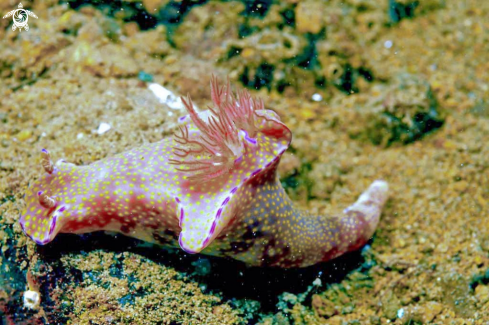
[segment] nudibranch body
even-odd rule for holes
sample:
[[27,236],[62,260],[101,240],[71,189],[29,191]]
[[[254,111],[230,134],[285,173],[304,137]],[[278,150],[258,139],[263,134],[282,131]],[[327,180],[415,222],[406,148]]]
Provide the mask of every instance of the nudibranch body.
[[179,119],[182,124],[175,136],[84,166],[76,166],[62,160],[54,164],[47,150],[42,150],[43,175],[30,186],[25,196],[26,208],[20,219],[21,228],[35,242],[42,245],[51,241],[59,233],[83,233],[101,230],[115,231],[146,241],[164,245],[179,246],[188,253],[203,253],[234,258],[256,266],[303,267],[327,260],[359,248],[367,242],[374,232],[387,196],[387,184],[383,181],[375,181],[359,199],[340,216],[316,216],[295,208],[282,187],[277,176],[277,166],[281,156],[291,142],[291,132],[273,111],[264,109],[263,102],[254,100],[245,89],[233,96],[228,85],[220,87],[214,77],[211,82],[211,91],[214,108],[198,114],[189,98],[183,101],[189,114]]

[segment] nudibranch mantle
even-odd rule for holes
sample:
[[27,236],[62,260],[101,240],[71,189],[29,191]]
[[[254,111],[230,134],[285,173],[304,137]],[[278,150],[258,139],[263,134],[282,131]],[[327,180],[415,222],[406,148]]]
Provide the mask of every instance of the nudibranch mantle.
[[373,234],[388,194],[387,182],[377,180],[341,216],[316,216],[295,208],[278,180],[277,167],[281,156],[290,144],[292,135],[274,111],[265,109],[262,101],[256,100],[245,90],[232,94],[229,84],[221,87],[214,77],[211,82],[211,94],[214,108],[198,113],[190,98],[182,100],[189,114],[179,119],[181,126],[174,136],[83,166],[77,166],[60,160],[54,164],[47,149],[41,151],[41,163],[45,172],[28,189],[25,196],[26,207],[20,218],[20,224],[25,234],[40,245],[48,244],[59,233],[83,233],[101,230],[114,231],[146,241],[164,245],[179,246],[188,253],[201,253],[234,258],[256,266],[303,267],[325,261],[363,246]]

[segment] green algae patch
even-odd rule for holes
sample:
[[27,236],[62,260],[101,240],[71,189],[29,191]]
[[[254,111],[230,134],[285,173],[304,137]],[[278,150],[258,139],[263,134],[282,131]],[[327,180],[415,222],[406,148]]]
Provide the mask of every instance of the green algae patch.
[[439,106],[432,89],[428,82],[418,76],[407,74],[400,74],[391,85],[377,87],[372,91],[379,96],[372,96],[372,100],[359,110],[358,124],[350,128],[352,138],[360,138],[371,142],[376,145],[389,146],[396,144],[408,144],[418,140],[442,127],[448,112]]

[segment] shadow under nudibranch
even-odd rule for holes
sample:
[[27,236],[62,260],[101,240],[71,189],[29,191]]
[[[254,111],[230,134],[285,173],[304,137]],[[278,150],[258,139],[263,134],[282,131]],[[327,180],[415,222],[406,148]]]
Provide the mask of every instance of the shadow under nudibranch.
[[[101,231],[79,236],[60,235],[50,244],[38,248],[43,261],[52,267],[53,276],[46,277],[47,281],[57,281],[61,278],[67,278],[63,275],[66,271],[58,262],[64,256],[74,254],[86,255],[96,251],[103,251],[118,254],[126,252],[139,255],[164,267],[171,267],[199,283],[200,287],[204,286],[206,292],[213,292],[222,295],[225,301],[233,301],[239,299],[259,301],[260,305],[260,312],[276,312],[280,296],[284,293],[301,294],[307,291],[316,279],[321,279],[321,287],[340,282],[355,269],[369,268],[360,250],[346,254],[330,261],[303,268],[273,268],[251,267],[242,262],[231,259],[200,255],[190,255],[175,248],[163,249],[157,245],[148,245],[136,239],[124,236],[106,234]],[[123,273],[122,267],[124,256],[119,256],[110,267],[109,273],[121,279],[126,278],[130,281],[131,276]],[[81,281],[82,277],[78,270],[70,270],[71,276]],[[55,283],[44,283],[44,287],[53,287]],[[310,300],[313,291],[305,300]],[[198,269],[205,268],[203,272]]]

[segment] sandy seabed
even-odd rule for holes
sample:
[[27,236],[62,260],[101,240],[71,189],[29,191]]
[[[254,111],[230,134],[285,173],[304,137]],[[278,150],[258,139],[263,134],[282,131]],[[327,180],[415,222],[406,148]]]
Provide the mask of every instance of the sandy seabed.
[[[11,31],[12,20],[0,20],[0,314],[5,324],[424,324],[489,324],[489,60],[489,3],[485,1],[424,1],[417,5],[404,1],[373,4],[369,1],[288,1],[268,4],[212,1],[185,7],[181,3],[164,1],[121,2],[121,11],[94,1],[83,7],[74,1],[59,5],[57,1],[29,1],[23,5],[39,17],[29,19],[30,31]],[[45,247],[36,246],[22,232],[17,221],[24,206],[23,194],[29,183],[41,174],[40,150],[47,147],[53,156],[78,164],[87,164],[148,142],[154,142],[172,134],[178,117],[185,113],[160,103],[148,88],[148,82],[156,82],[179,94],[189,94],[202,107],[209,103],[208,83],[212,73],[254,90],[293,132],[293,141],[279,168],[284,186],[297,203],[318,213],[342,211],[376,178],[388,180],[392,192],[372,242],[360,252],[309,269],[288,271],[248,269],[239,263],[184,254],[146,246],[126,237],[98,234],[84,236],[64,235]],[[22,295],[28,286],[42,294],[39,308],[32,310],[23,307]],[[141,12],[153,14],[152,19],[163,23],[145,27],[138,17]],[[17,7],[17,3],[9,1],[0,3],[0,16]],[[102,122],[111,125],[106,133],[97,132]],[[182,17],[171,8],[180,8]]]

